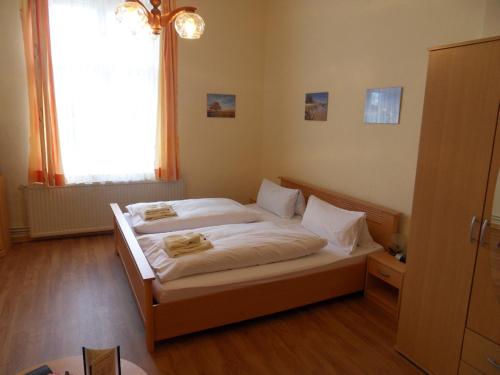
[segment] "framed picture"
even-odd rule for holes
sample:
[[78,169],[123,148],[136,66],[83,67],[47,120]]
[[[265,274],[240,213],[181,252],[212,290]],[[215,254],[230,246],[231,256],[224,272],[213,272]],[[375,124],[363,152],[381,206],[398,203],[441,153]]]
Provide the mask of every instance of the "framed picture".
[[399,123],[402,92],[402,87],[391,87],[387,88],[380,88],[368,89],[366,93],[364,116],[364,122],[368,124],[390,124],[394,125]]
[[120,352],[120,346],[107,349],[94,349],[82,347],[84,367],[84,375],[121,375]]
[[236,103],[236,99],[235,95],[219,94],[207,94],[207,117],[226,118],[235,118]]
[[305,120],[312,121],[326,121],[328,113],[328,104],[329,92],[319,92],[317,93],[307,93],[305,96]]

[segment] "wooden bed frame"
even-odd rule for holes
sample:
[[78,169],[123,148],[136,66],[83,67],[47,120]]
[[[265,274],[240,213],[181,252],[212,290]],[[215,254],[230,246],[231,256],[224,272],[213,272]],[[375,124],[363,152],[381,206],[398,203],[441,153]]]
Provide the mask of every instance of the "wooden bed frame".
[[[365,277],[365,263],[347,266],[286,279],[269,282],[166,303],[155,303],[151,286],[155,276],[119,206],[113,202],[111,206],[114,216],[115,248],[121,259],[145,327],[146,348],[152,353],[156,341],[270,314],[363,290]],[[386,247],[390,244],[392,234],[397,231],[399,216],[398,212],[344,195],[307,185],[292,179],[281,177],[281,185],[285,187],[301,189],[306,199],[311,195],[346,209],[366,212],[369,229],[375,241]]]

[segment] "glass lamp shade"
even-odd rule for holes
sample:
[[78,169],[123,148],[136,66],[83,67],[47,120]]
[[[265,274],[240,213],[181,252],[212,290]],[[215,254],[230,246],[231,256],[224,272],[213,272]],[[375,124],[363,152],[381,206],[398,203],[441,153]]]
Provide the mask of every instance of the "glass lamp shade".
[[178,15],[175,19],[175,28],[178,34],[181,38],[190,39],[199,39],[203,33],[205,28],[205,24],[203,18],[195,13],[185,12]]
[[146,10],[138,3],[134,1],[126,1],[117,6],[115,11],[116,19],[126,27],[132,34],[136,34],[144,31],[148,25],[148,18]]

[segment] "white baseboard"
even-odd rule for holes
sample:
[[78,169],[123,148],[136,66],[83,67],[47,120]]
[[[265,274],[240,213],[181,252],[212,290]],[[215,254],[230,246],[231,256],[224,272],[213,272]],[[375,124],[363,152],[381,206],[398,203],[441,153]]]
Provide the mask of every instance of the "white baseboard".
[[492,221],[497,222],[495,223],[500,223],[500,215],[492,214]]

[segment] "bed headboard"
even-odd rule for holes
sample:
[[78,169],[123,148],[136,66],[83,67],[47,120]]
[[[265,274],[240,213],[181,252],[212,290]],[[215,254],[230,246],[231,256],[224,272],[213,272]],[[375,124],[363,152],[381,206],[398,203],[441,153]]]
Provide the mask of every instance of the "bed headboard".
[[397,232],[400,213],[396,211],[368,202],[354,198],[338,193],[309,185],[293,179],[285,177],[280,177],[281,181],[281,186],[296,189],[300,189],[304,195],[306,202],[311,194],[338,207],[349,210],[366,212],[367,218],[367,223],[371,234],[374,240],[386,248],[391,244],[392,235]]

